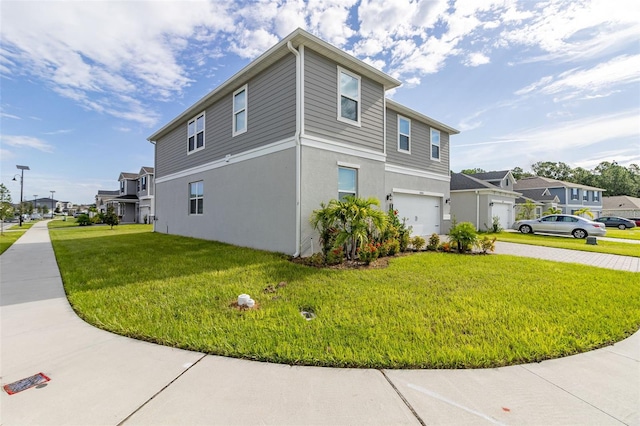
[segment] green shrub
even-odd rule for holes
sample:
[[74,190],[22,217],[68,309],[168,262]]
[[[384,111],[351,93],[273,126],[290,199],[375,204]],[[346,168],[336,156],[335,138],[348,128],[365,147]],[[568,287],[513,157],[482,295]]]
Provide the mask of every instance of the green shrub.
[[378,244],[370,242],[366,243],[359,247],[357,251],[359,260],[363,262],[368,265],[379,257]]
[[328,251],[326,257],[325,256],[325,261],[327,265],[336,265],[342,263],[344,260],[344,250],[342,246],[338,246],[340,247],[335,247]]
[[426,242],[424,238],[421,236],[416,236],[411,239],[411,244],[413,248],[415,251],[419,251],[424,247]]
[[477,231],[475,227],[472,223],[468,222],[461,222],[452,227],[448,234],[450,242],[456,244],[459,253],[463,253],[470,250],[477,241]]
[[383,243],[382,248],[383,246],[385,253],[386,251],[385,255],[389,256],[393,256],[397,254],[400,250],[400,244],[398,240],[396,239],[388,239]]
[[92,224],[91,218],[86,214],[80,214],[76,219],[76,223],[80,226],[87,226]]
[[440,238],[438,234],[434,233],[429,237],[429,241],[427,246],[427,250],[434,251],[438,249],[440,242]]

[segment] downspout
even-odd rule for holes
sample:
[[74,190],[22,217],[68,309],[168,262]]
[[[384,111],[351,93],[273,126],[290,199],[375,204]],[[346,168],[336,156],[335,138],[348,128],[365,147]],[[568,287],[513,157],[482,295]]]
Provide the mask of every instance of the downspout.
[[157,148],[156,141],[150,141],[152,140],[148,141],[154,145],[154,163],[153,186],[153,232],[156,232],[156,166]]
[[301,253],[301,195],[301,142],[300,138],[301,130],[301,77],[302,73],[301,68],[301,61],[300,54],[293,46],[292,42],[290,40],[287,44],[288,49],[293,53],[296,58],[296,128],[294,137],[296,146],[296,204],[296,240],[295,244],[296,250],[292,257],[299,257]]
[[475,191],[476,195],[476,229],[479,230],[479,222],[480,210],[479,195],[479,191],[477,190]]

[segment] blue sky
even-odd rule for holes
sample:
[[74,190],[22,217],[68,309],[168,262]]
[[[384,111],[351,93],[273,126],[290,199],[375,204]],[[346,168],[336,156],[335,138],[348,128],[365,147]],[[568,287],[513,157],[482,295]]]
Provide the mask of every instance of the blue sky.
[[91,204],[98,189],[117,190],[119,172],[138,172],[142,166],[153,166],[153,147],[146,138],[296,28],[303,28],[400,80],[404,85],[387,94],[392,99],[462,131],[451,139],[451,170],[477,167],[497,171],[518,166],[528,171],[535,161],[552,161],[592,169],[602,161],[617,161],[620,165],[640,164],[640,2],[636,0],[570,1],[397,0],[389,1],[357,0],[197,1],[45,1],[0,1],[0,91],[1,180],[11,191],[14,201],[19,199],[19,182],[12,182],[17,164],[30,166],[24,177],[24,199],[49,195],[55,189],[55,199]]

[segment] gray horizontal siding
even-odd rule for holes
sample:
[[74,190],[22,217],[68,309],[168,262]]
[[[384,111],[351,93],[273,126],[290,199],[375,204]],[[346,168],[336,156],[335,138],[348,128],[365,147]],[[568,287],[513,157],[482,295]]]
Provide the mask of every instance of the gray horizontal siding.
[[[205,149],[187,155],[187,121],[156,142],[156,177],[160,177],[186,169],[224,158],[228,154],[233,155],[291,137],[295,134],[295,103],[296,99],[295,72],[295,59],[293,55],[288,55],[248,82],[247,91],[247,132],[232,138],[232,92],[206,109],[205,130]],[[240,88],[247,82],[239,81],[232,90]]]
[[387,124],[387,163],[400,166],[441,174],[449,174],[449,134],[439,129],[435,129],[440,131],[440,161],[431,160],[431,145],[430,126],[414,119],[410,119],[411,125],[410,154],[398,151],[398,112],[387,108],[387,114],[386,118]]
[[383,148],[383,131],[384,91],[382,86],[364,77],[361,78],[361,127],[354,126],[337,120],[337,89],[337,64],[306,47],[304,54],[304,83],[305,133],[307,134],[382,152]]

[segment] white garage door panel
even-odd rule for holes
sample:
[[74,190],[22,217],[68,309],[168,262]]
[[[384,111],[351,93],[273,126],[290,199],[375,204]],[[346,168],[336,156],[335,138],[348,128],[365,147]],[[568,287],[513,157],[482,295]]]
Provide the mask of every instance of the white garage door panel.
[[399,219],[407,218],[406,225],[412,227],[412,235],[428,236],[434,233],[440,233],[440,198],[421,195],[394,193],[394,207],[398,212]]
[[[491,220],[494,216],[498,216],[500,219],[500,225],[505,229],[509,229],[511,225],[510,212],[510,206],[507,204],[495,203],[491,209]],[[490,224],[487,225],[491,226]]]

